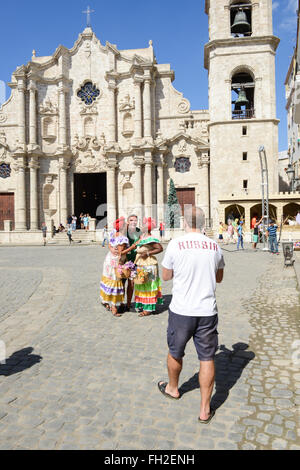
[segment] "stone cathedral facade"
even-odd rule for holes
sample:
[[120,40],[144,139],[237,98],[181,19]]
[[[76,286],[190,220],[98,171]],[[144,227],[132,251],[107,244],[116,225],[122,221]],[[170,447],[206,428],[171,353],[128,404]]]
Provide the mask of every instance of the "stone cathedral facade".
[[260,204],[260,175],[257,151],[259,145],[264,145],[268,156],[270,191],[274,196],[273,205],[279,216],[285,203],[278,194],[277,148],[278,144],[275,98],[275,55],[279,40],[272,34],[272,0],[206,0],[205,9],[209,19],[209,41],[205,48],[205,64],[209,77],[209,110],[192,110],[189,101],[173,87],[174,73],[168,64],[158,64],[151,41],[146,49],[121,50],[107,42],[103,46],[90,26],[82,32],[71,49],[59,46],[52,56],[38,57],[34,51],[30,62],[20,67],[12,74],[10,98],[0,109],[0,243],[6,232],[11,230],[10,241],[38,239],[42,222],[46,222],[47,226],[65,224],[69,214],[89,213],[94,222],[92,229],[106,213],[109,227],[117,217],[131,213],[155,217],[159,223],[163,218],[170,180],[174,181],[180,205],[196,203],[204,209],[207,220],[213,219],[214,228],[231,213],[241,212],[249,226],[251,214]]

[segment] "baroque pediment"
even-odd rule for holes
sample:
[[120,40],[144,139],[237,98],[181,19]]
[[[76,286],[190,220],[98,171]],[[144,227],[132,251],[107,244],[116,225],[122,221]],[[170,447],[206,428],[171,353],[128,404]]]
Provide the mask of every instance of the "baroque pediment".
[[187,144],[191,144],[197,147],[209,148],[209,144],[203,140],[197,137],[192,136],[186,132],[185,131],[181,131],[175,135],[171,138],[167,139],[167,145],[170,146],[174,145],[178,145],[182,148],[186,148]]

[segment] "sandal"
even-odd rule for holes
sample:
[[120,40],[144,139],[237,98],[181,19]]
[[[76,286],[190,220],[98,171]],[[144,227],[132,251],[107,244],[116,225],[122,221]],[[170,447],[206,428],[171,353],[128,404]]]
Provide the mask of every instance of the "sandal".
[[179,397],[174,397],[168,393],[166,392],[166,388],[168,384],[167,382],[158,382],[158,388],[161,393],[168,398],[175,400],[179,400],[181,398],[180,394]]
[[214,416],[215,414],[215,410],[211,410],[210,414],[208,419],[204,420],[200,419],[200,417],[198,417],[198,422],[202,424],[209,424],[209,423]]
[[137,316],[142,317],[148,316],[152,314],[152,313],[153,312],[143,311]]
[[121,317],[121,315],[122,314],[118,313],[118,311],[116,307],[111,307],[111,311],[113,315],[113,316],[117,317]]
[[104,303],[104,308],[105,306],[106,310],[110,311],[111,309],[109,304],[107,302],[105,305]]

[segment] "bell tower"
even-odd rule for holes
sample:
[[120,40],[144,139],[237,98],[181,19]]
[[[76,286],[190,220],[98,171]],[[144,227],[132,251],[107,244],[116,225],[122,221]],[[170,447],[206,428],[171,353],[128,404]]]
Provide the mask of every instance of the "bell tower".
[[[209,20],[209,41],[205,47],[205,66],[208,71],[209,83],[210,143],[210,178],[211,216],[214,220],[214,227],[218,226],[219,220],[225,222],[224,205],[221,209],[220,201],[235,199],[237,204],[243,205],[242,200],[258,199],[261,197],[261,178],[258,148],[263,144],[267,154],[269,174],[269,192],[273,193],[278,191],[278,172],[277,168],[278,152],[278,120],[276,116],[275,75],[275,57],[279,39],[273,35],[272,16],[272,0],[205,0],[205,10]],[[246,226],[250,216],[246,216]]]

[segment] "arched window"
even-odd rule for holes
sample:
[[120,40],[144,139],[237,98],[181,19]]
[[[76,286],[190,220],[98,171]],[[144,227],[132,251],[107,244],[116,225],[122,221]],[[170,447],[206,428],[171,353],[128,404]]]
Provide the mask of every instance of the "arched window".
[[250,0],[232,0],[230,3],[230,30],[233,37],[240,37],[251,36],[252,32],[252,6]]
[[232,119],[250,119],[255,117],[254,100],[255,85],[253,76],[247,69],[236,72],[232,77],[231,87],[232,93]]

